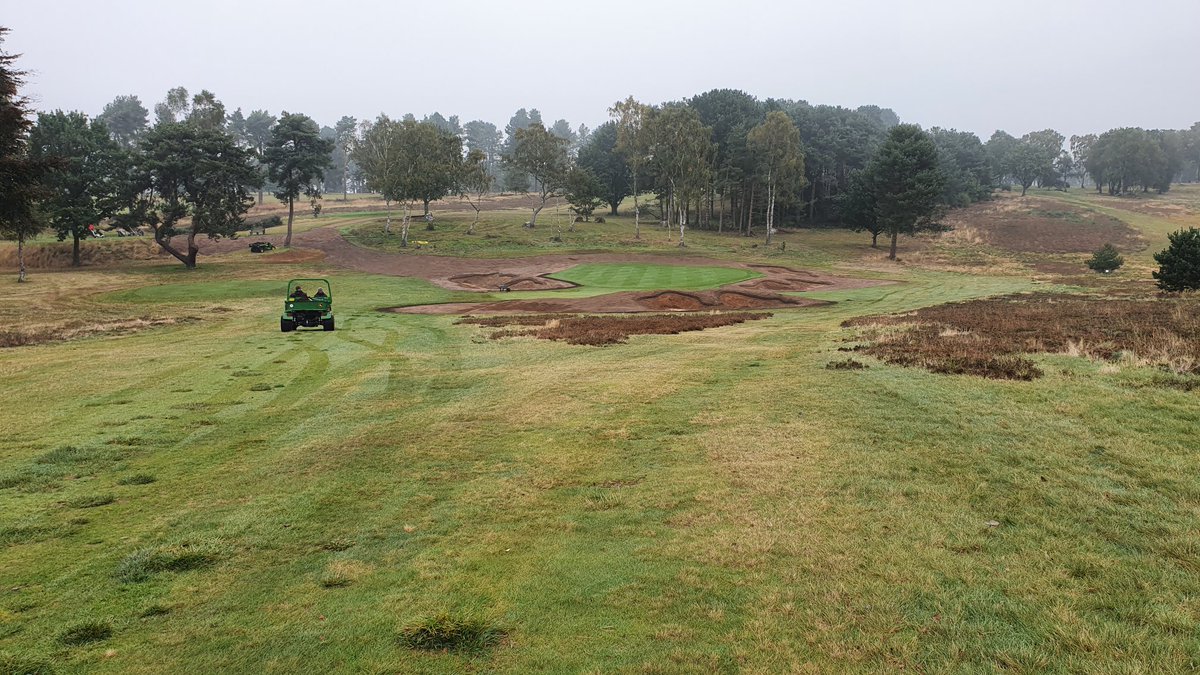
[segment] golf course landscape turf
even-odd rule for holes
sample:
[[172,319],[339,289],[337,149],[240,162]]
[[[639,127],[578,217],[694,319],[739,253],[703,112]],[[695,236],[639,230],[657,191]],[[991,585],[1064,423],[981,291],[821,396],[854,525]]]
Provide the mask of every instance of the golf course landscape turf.
[[686,290],[701,290],[714,288],[761,276],[753,272],[738,268],[650,264],[583,264],[547,276],[587,287],[617,290],[652,290],[663,289]]
[[[1025,354],[1044,375],[1029,382],[932,373],[863,354],[865,316],[895,316],[953,302],[1028,292],[1150,294],[1148,253],[1131,253],[1128,268],[1103,278],[1035,273],[1051,263],[1081,267],[1083,255],[1006,251],[932,236],[902,241],[903,264],[885,263],[861,233],[796,230],[782,235],[786,251],[697,231],[682,252],[660,230],[628,245],[631,218],[614,218],[553,249],[549,233],[529,233],[520,227],[522,215],[503,211],[478,228],[504,238],[508,260],[522,237],[544,237],[531,251],[581,257],[550,275],[582,288],[503,294],[452,290],[429,279],[364,272],[321,260],[271,263],[241,249],[202,257],[195,271],[164,259],[32,273],[19,287],[7,271],[0,338],[0,672],[1193,672],[1200,666],[1200,377],[1168,371],[1135,353],[1095,360],[1086,351]],[[386,307],[604,291],[713,289],[759,276],[735,263],[766,264],[894,283],[795,294],[827,302],[797,309],[772,310],[772,317],[675,335],[631,335],[625,343],[598,347],[528,337],[490,339],[490,329],[458,322],[459,316],[382,313]],[[279,333],[282,292],[291,277],[331,279],[338,330]],[[680,263],[587,263],[586,250],[679,255]],[[1091,208],[1095,197],[1035,191],[1063,208]],[[466,215],[439,220],[439,241],[465,236]],[[345,237],[360,244],[383,236],[378,216]],[[1104,202],[1096,204],[1134,228],[1144,221]],[[401,269],[429,252],[393,248]],[[1159,199],[1192,199],[1187,188]]]

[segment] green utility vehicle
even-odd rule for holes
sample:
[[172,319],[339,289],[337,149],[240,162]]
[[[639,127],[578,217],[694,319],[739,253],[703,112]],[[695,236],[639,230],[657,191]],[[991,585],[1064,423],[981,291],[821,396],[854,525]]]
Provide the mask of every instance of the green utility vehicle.
[[290,332],[300,326],[314,328],[319,327],[326,331],[333,331],[335,328],[332,310],[332,295],[330,283],[325,279],[294,279],[289,282],[280,325],[282,332]]

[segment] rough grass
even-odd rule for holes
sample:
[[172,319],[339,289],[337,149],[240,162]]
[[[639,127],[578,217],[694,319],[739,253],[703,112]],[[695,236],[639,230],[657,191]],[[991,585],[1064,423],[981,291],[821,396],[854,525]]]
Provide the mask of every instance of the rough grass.
[[401,626],[398,639],[400,644],[406,648],[418,650],[475,651],[487,649],[496,646],[504,637],[503,631],[486,621],[474,616],[443,611],[427,617],[422,617]]
[[121,477],[116,481],[118,485],[144,485],[156,482],[156,477],[152,475],[143,473],[139,473]]
[[156,574],[163,572],[180,572],[204,568],[212,565],[219,560],[223,552],[223,548],[218,541],[195,540],[162,546],[139,549],[125,557],[117,568],[116,575],[119,580],[126,583],[136,583],[146,581]]
[[859,351],[893,364],[921,367],[937,373],[974,375],[1002,379],[1030,380],[1042,376],[1042,370],[1022,354],[1053,353],[1158,366],[1176,373],[1200,373],[1200,301],[1193,299],[1140,299],[1073,296],[1058,294],[1039,294],[996,298],[935,306],[902,315],[862,317],[844,322],[843,327],[865,327],[863,337],[871,342]]
[[113,628],[109,622],[92,620],[74,624],[63,631],[59,636],[59,641],[66,645],[77,646],[108,639],[113,635]]
[[74,498],[67,501],[66,505],[72,508],[80,509],[93,508],[112,504],[115,500],[115,496],[110,494],[104,494],[100,495],[85,495]]
[[726,326],[768,318],[773,315],[768,312],[738,312],[689,313],[664,315],[620,315],[616,314],[579,316],[545,315],[528,315],[481,317],[465,317],[456,322],[494,328],[507,328],[490,334],[492,339],[528,336],[580,345],[598,346],[625,343],[630,336],[656,334],[666,335]]

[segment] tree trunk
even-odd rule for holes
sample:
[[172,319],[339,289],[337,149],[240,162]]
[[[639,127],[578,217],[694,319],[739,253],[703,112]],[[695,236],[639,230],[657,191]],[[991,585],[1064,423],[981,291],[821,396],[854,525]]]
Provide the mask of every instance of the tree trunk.
[[290,247],[292,236],[292,230],[294,215],[294,198],[289,198],[288,203],[288,213],[287,230],[284,243],[285,248]]
[[1026,196],[1027,188],[1028,190],[1029,185],[1023,182],[1022,185],[1022,191],[1021,195],[1022,197]]
[[544,208],[546,200],[544,198],[539,205],[534,207],[532,211],[532,215],[528,227],[532,229],[536,227],[536,220],[540,212]]
[[80,242],[81,238],[79,233],[77,231],[72,233],[73,237],[72,266],[81,267]]
[[402,221],[402,226],[401,241],[400,245],[402,248],[406,248],[408,243],[408,233],[410,221],[409,206],[408,201],[404,201],[404,213]]
[[17,238],[18,244],[18,266],[19,270],[18,275],[18,283],[26,282],[26,269],[24,255],[25,234],[19,233]]
[[890,247],[889,260],[896,260],[897,243],[898,235],[898,230],[893,230],[891,233],[891,242]]
[[678,206],[677,207],[679,230],[679,247],[686,247],[684,236],[686,225],[685,209]]
[[637,175],[635,172],[633,178],[634,205],[635,225],[635,239],[640,239],[640,214]]
[[264,190],[260,187],[258,191],[258,198],[257,202],[259,206],[263,205],[264,199]]
[[387,216],[386,217],[385,227],[384,230],[385,234],[390,234],[391,219],[392,207],[392,203],[390,199],[385,200]]
[[610,213],[611,216],[619,216],[618,211],[619,201],[617,202],[611,202],[610,205],[611,210]]
[[425,216],[429,215],[429,206],[430,200],[426,199],[423,202],[423,207],[424,211],[423,216]]
[[766,220],[767,224],[766,245],[771,245],[774,223],[774,201],[775,201],[773,177],[769,174],[768,179],[768,194],[767,213]]
[[723,233],[723,224],[725,209],[724,210],[725,200],[725,196],[723,192],[720,196],[720,200],[718,218],[718,234]]
[[467,232],[470,235],[474,233],[475,228],[478,223],[480,215],[480,210],[478,206],[472,205],[475,211],[474,219]]
[[744,236],[748,237],[752,236],[753,209],[754,205],[755,190],[751,186],[749,203],[747,213],[746,228]]
[[345,147],[343,149],[344,158],[343,163],[343,202],[348,201],[348,169],[349,155]]
[[189,231],[187,240],[188,246],[188,250],[184,264],[189,269],[195,269],[197,265],[198,246],[195,244],[196,234],[195,229]]
[[879,233],[880,232],[876,231],[871,232],[872,238],[871,248],[878,248],[877,243],[877,238]]
[[[189,268],[194,268],[196,257],[194,253],[189,250],[189,254],[185,254],[171,245],[169,238],[164,238],[161,229],[155,229],[154,235],[156,243],[165,251],[184,264]],[[190,232],[188,238],[190,250],[194,237],[194,232]]]

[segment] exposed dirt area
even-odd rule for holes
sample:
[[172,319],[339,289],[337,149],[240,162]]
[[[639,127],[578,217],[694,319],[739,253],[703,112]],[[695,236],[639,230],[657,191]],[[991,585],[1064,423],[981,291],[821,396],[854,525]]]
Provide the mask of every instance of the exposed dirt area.
[[261,255],[260,260],[267,263],[278,264],[300,263],[320,261],[325,258],[325,253],[319,250],[313,249],[292,248],[292,249],[265,254]]
[[953,211],[943,222],[954,229],[943,237],[947,240],[985,244],[1018,252],[1049,253],[1091,253],[1108,242],[1125,252],[1143,249],[1146,244],[1141,234],[1118,219],[1082,209],[1075,209],[1056,202],[1035,197],[1002,198]]
[[853,349],[891,363],[924,368],[936,373],[967,374],[1000,379],[1030,380],[1042,376],[1041,368],[1022,355],[1033,353],[1061,353],[1140,365],[1155,365],[1180,374],[1200,374],[1200,300],[1159,298],[1117,299],[1107,297],[1043,294],[1010,296],[935,306],[904,315],[864,317],[845,322],[842,326],[862,328],[867,345]]
[[605,345],[625,343],[630,335],[673,334],[726,326],[771,317],[771,313],[736,312],[722,313],[621,316],[580,316],[562,317],[554,315],[530,315],[479,317],[465,317],[456,323],[477,325],[490,328],[503,328],[488,336],[492,339],[527,336],[582,345]]
[[[352,195],[348,201],[343,201],[340,193],[326,195],[322,202],[321,214],[345,213],[386,210],[387,204],[381,197]],[[528,208],[534,198],[528,195],[516,194],[499,194],[490,196],[481,203],[480,210],[485,212],[490,211]],[[247,213],[247,220],[252,222],[262,217],[276,214],[286,216],[288,205],[270,197],[261,205],[256,205]],[[473,208],[466,200],[451,198],[432,202],[429,209],[436,217],[439,212],[474,212]],[[392,202],[392,208],[397,218],[403,215],[403,205]],[[415,217],[422,216],[421,205],[417,203]]]

